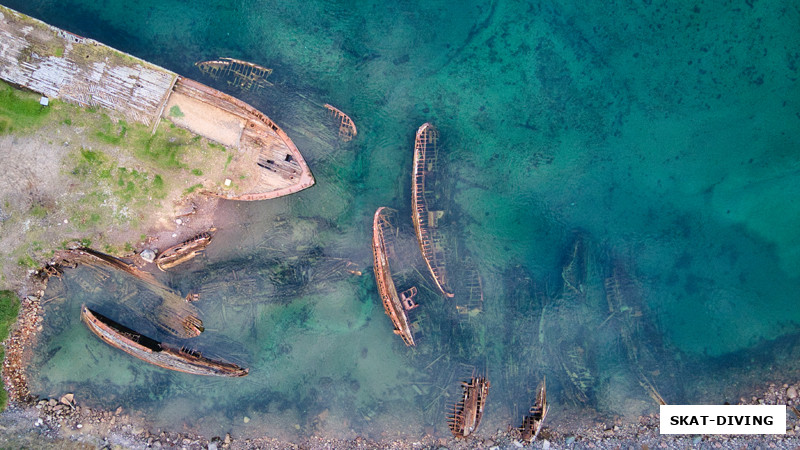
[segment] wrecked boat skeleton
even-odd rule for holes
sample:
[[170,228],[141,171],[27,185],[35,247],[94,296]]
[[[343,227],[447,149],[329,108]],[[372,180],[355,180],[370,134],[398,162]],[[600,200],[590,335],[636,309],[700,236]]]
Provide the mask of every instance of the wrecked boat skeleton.
[[202,73],[215,80],[225,79],[228,85],[240,89],[247,91],[256,91],[274,84],[267,81],[267,77],[272,73],[272,69],[268,68],[249,62],[231,58],[224,57],[216,60],[205,61],[194,63]]
[[158,268],[163,271],[174,267],[190,260],[199,254],[203,252],[210,243],[217,228],[212,228],[208,231],[200,234],[190,239],[165,250],[158,255],[155,261]]
[[437,229],[437,222],[443,215],[444,211],[430,211],[428,195],[433,195],[426,183],[428,176],[435,177],[438,170],[438,144],[439,134],[437,129],[430,123],[425,123],[416,132],[412,177],[412,218],[417,238],[422,255],[438,289],[447,297],[452,298],[454,294],[448,285],[448,278],[445,263],[445,257],[442,247],[441,237]]
[[488,395],[490,383],[485,376],[473,376],[469,382],[461,382],[463,393],[461,399],[453,406],[452,415],[448,416],[448,425],[451,431],[456,438],[466,438],[475,432],[480,423]]
[[535,440],[541,430],[545,419],[549,410],[549,406],[546,400],[546,380],[544,378],[537,388],[537,396],[534,404],[530,409],[529,414],[523,418],[522,426],[520,428],[521,439],[529,443]]
[[415,342],[407,314],[407,311],[419,305],[413,302],[413,298],[417,291],[413,288],[403,292],[403,297],[399,296],[391,274],[388,258],[389,249],[393,241],[392,226],[387,216],[395,211],[385,207],[381,207],[375,213],[373,221],[373,252],[375,277],[379,293],[386,313],[389,317],[394,327],[394,333],[400,336],[407,346],[414,346]]
[[183,348],[175,348],[167,344],[161,343],[134,331],[82,305],[81,312],[81,318],[90,330],[106,343],[148,363],[167,369],[198,375],[236,377],[241,377],[247,375],[249,370],[227,362],[213,360],[202,356],[199,352]]
[[339,121],[339,138],[346,142],[348,142],[355,138],[357,134],[356,126],[349,116],[337,108],[327,103],[323,107],[328,110],[331,115]]

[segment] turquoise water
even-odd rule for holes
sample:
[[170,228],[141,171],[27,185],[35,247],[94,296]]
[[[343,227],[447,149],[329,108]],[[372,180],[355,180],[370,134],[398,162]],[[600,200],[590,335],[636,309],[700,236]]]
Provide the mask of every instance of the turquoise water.
[[[226,204],[222,208],[239,222],[224,228],[204,258],[178,270],[165,281],[184,293],[198,289],[207,330],[195,346],[251,367],[251,375],[241,380],[208,380],[151,368],[97,341],[78,321],[79,304],[85,302],[116,311],[110,286],[128,286],[129,281],[79,268],[52,285],[48,295],[62,292],[65,300],[50,302],[33,384],[37,394],[54,396],[71,390],[91,404],[145,411],[159,427],[196,429],[206,434],[271,435],[293,439],[315,432],[343,438],[363,434],[378,438],[448,433],[443,417],[457,379],[474,368],[488,371],[492,387],[482,432],[517,425],[540,378],[547,376],[554,420],[575,409],[634,417],[657,407],[638,382],[642,373],[669,403],[736,401],[749,379],[731,381],[730,373],[754,373],[769,364],[777,378],[797,365],[781,355],[797,345],[800,319],[796,291],[800,277],[799,186],[800,92],[797,85],[800,44],[795,36],[800,10],[793,2],[744,2],[727,5],[699,2],[480,2],[234,2],[24,2],[6,1],[6,5],[207,83],[192,63],[225,55],[272,67],[275,86],[256,94],[233,92],[271,116],[294,139],[318,180],[316,187],[287,198],[255,204]],[[455,314],[452,303],[436,295],[413,257],[398,266],[405,282],[420,285],[418,349],[406,349],[395,335],[380,305],[371,271],[370,224],[377,206],[398,208],[403,245],[409,242],[410,175],[414,130],[426,120],[437,124],[444,140],[445,193],[450,203],[445,229],[456,261],[467,255],[479,268],[486,294],[483,313],[467,320]],[[586,243],[587,275],[580,295],[564,289],[560,273],[577,235]],[[315,103],[331,103],[351,115],[360,134],[351,144],[338,144]],[[610,312],[603,283],[615,266],[625,270],[627,309]],[[365,275],[324,275],[339,257],[355,262]],[[572,383],[567,371],[583,373],[583,391]]]

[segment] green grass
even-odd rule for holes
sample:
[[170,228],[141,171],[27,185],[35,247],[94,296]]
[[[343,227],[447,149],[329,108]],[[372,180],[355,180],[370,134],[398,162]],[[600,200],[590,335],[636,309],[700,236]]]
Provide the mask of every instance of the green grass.
[[40,95],[19,90],[4,82],[0,82],[0,135],[33,128],[40,124],[43,118],[49,114],[51,107],[42,107],[39,103]]
[[169,112],[169,116],[174,117],[184,117],[185,115],[177,105],[175,105],[170,108]]
[[192,169],[191,172],[193,175],[198,176],[202,176],[203,174],[202,170],[198,169]]
[[[19,310],[19,301],[16,295],[10,291],[0,291],[0,341],[5,340],[8,336],[10,328],[15,321]],[[7,402],[7,392],[2,388],[0,388],[0,411],[6,410]],[[4,360],[4,349],[0,345],[0,361]]]
[[202,183],[198,183],[184,190],[184,195],[190,194],[197,190],[198,189],[203,187]]

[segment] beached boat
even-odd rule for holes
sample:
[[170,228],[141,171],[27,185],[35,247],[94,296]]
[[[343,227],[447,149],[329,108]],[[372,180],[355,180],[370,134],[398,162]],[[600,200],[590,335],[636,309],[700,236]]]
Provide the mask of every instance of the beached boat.
[[462,382],[463,394],[461,398],[454,406],[451,416],[448,417],[448,425],[455,437],[460,438],[466,438],[476,431],[480,423],[488,395],[490,384],[489,380],[485,377],[481,376],[473,376],[469,382]]
[[520,428],[521,437],[525,442],[529,443],[535,440],[541,430],[549,409],[546,399],[546,381],[543,379],[537,388],[537,396],[534,404],[530,409],[529,414],[523,418],[522,426]]
[[399,295],[393,280],[388,260],[389,247],[391,243],[391,233],[385,233],[392,228],[388,218],[391,210],[385,207],[381,207],[375,213],[373,223],[373,238],[372,242],[374,261],[374,269],[377,286],[384,308],[394,327],[394,333],[400,336],[407,346],[414,346],[415,343],[407,314],[407,311],[418,306],[413,299],[417,291],[416,288],[412,288]]
[[198,352],[181,348],[175,348],[138,333],[82,305],[81,318],[91,331],[108,344],[144,361],[166,369],[199,375],[235,377],[241,377],[247,375],[249,370],[227,362],[217,361],[204,357]]
[[448,285],[448,279],[445,261],[445,257],[437,227],[438,220],[444,215],[444,211],[431,209],[430,204],[434,194],[431,189],[438,171],[438,144],[439,134],[437,129],[430,123],[425,123],[418,129],[416,134],[412,178],[412,218],[417,238],[422,255],[438,289],[447,297],[454,297],[454,293]]
[[155,262],[160,270],[165,271],[169,269],[192,259],[203,251],[210,243],[217,228],[211,228],[210,230],[181,243],[167,249],[160,253],[155,260]]

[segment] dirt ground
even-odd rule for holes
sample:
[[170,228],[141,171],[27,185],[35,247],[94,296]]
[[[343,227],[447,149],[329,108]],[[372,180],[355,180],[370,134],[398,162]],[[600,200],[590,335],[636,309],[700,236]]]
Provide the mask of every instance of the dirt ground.
[[[130,254],[148,248],[159,251],[211,228],[217,199],[195,193],[187,194],[187,188],[220,177],[221,164],[204,165],[202,152],[194,152],[186,166],[202,168],[202,176],[193,175],[187,168],[184,181],[172,175],[165,184],[167,190],[163,198],[137,206],[125,204],[112,190],[113,184],[97,184],[94,174],[82,176],[71,173],[77,148],[101,152],[116,165],[145,173],[147,169],[124,148],[97,140],[91,128],[50,122],[36,131],[0,136],[0,168],[4,169],[0,182],[0,289],[11,289],[22,295],[28,294],[25,280],[56,251],[71,243],[91,242],[93,247],[119,255]],[[96,223],[84,221],[86,216],[79,211],[91,196],[102,197],[94,203],[98,211],[90,217],[97,218]],[[83,223],[74,223],[75,216],[84,217]],[[130,221],[123,220],[126,215],[131,217]],[[105,220],[106,215],[117,218]]]

